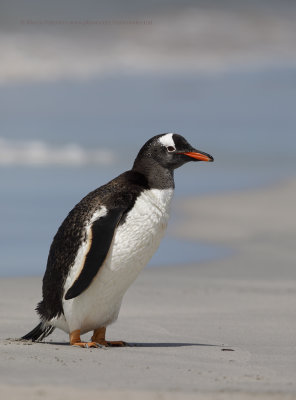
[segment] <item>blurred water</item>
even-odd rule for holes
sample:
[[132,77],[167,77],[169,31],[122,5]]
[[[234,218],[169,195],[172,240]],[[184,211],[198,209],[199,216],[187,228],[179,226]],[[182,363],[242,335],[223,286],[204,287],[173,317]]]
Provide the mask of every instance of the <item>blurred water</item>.
[[[187,75],[157,76],[118,76],[81,83],[65,82],[34,85],[14,85],[4,87],[0,94],[2,130],[1,135],[10,141],[12,152],[14,140],[27,141],[37,139],[47,146],[63,147],[75,142],[86,156],[91,149],[108,149],[112,163],[93,165],[73,163],[72,167],[58,164],[53,162],[22,166],[21,162],[0,167],[0,221],[0,247],[1,254],[0,275],[25,275],[40,274],[44,271],[49,247],[53,236],[66,214],[84,195],[130,167],[140,146],[153,135],[162,132],[174,131],[182,134],[195,146],[215,156],[215,163],[191,163],[176,171],[176,197],[236,190],[261,186],[295,174],[296,124],[295,104],[296,100],[296,70],[292,68],[231,72],[214,76]],[[196,262],[226,256],[230,250],[213,246],[183,242],[167,237],[151,262],[155,265],[165,265]]]

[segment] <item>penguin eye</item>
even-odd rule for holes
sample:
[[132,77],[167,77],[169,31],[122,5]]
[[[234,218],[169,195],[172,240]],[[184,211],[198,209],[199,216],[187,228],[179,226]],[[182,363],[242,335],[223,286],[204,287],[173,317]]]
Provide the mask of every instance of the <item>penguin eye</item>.
[[168,146],[167,148],[168,152],[174,152],[176,149],[172,146]]

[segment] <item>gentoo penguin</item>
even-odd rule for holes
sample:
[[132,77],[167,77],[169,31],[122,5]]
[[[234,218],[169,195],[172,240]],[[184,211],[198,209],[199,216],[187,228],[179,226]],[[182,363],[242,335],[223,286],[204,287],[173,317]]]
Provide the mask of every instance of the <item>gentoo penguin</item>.
[[[56,233],[50,248],[45,274],[43,280],[43,298],[36,308],[41,321],[32,331],[22,337],[22,340],[40,341],[51,333],[56,327],[68,332],[71,345],[83,347],[120,346],[127,344],[121,341],[111,342],[105,339],[106,327],[117,319],[124,294],[157,249],[167,226],[170,205],[174,189],[174,170],[190,161],[214,161],[211,155],[195,149],[180,135],[173,133],[167,133],[152,137],[140,150],[134,162],[132,169],[123,173],[108,183],[91,192],[78,203],[67,216]],[[93,335],[90,342],[81,342],[80,335],[93,330]]]

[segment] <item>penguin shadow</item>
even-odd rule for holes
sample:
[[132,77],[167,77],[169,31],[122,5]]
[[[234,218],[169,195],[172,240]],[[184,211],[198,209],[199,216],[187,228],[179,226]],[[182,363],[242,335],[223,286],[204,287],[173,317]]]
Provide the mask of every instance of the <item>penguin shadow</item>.
[[[127,342],[127,345],[123,348],[130,347],[151,348],[160,348],[181,347],[189,347],[193,346],[200,347],[222,347],[219,345],[211,344],[199,343],[177,342]],[[38,342],[41,344],[46,344],[58,346],[69,346],[69,342],[67,342],[66,342],[44,341],[46,342]],[[116,347],[108,347],[111,348],[121,348],[123,347],[119,347],[115,346]]]
[[200,343],[176,342],[162,342],[150,343],[135,342],[131,343],[128,343],[128,346],[131,347],[153,348],[160,348],[179,347],[187,347],[194,346],[201,347],[199,346],[219,347],[219,345],[209,344]]

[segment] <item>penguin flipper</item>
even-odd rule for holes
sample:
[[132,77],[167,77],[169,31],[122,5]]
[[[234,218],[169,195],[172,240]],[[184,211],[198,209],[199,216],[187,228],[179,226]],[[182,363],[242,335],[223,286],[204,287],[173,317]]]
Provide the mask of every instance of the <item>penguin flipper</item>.
[[72,299],[80,295],[83,291],[87,289],[103,264],[108,254],[116,229],[124,213],[124,208],[116,208],[108,211],[108,214],[94,221],[91,227],[91,244],[88,253],[87,253],[83,267],[79,275],[67,292],[65,296],[65,300]]

